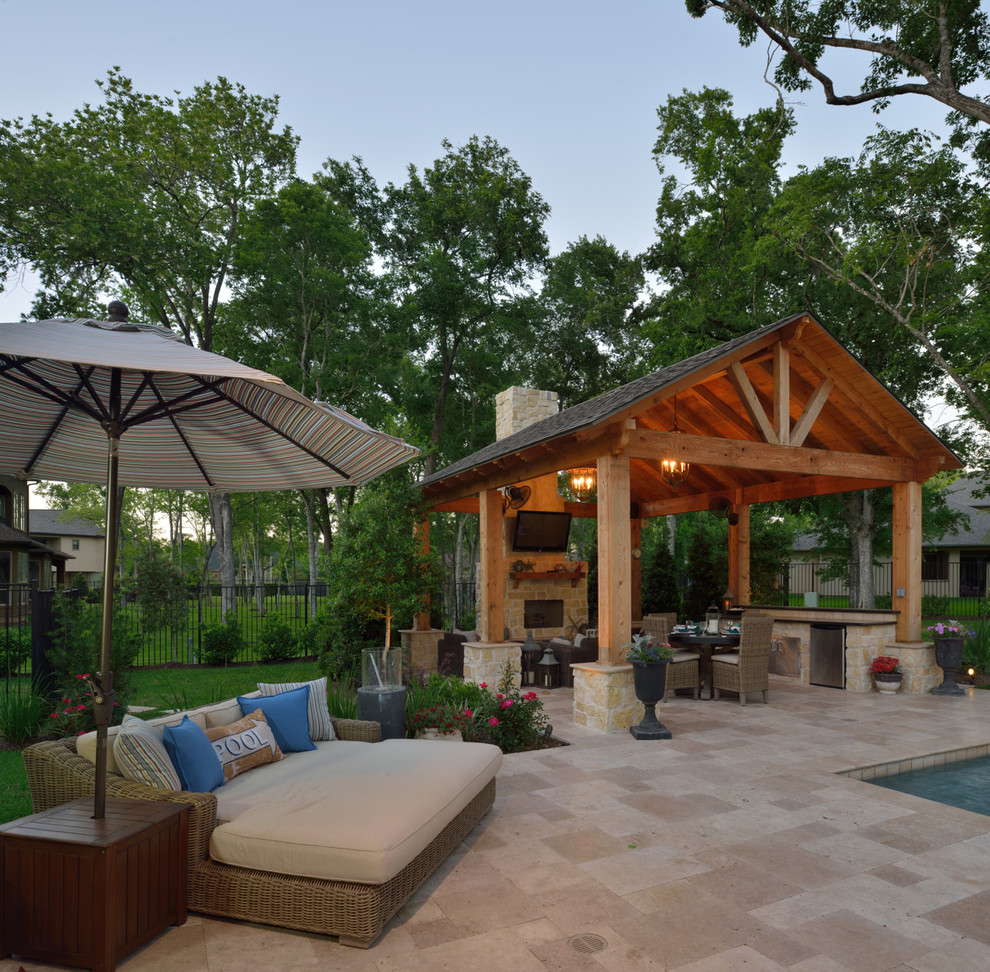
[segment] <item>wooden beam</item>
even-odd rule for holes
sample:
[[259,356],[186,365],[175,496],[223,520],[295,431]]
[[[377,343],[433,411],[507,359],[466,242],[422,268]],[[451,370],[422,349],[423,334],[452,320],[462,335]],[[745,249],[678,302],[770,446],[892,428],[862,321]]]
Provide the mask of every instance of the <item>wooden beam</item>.
[[474,496],[435,505],[431,508],[435,512],[455,512],[472,513],[477,514],[480,510],[479,501],[477,496]]
[[830,377],[822,381],[817,385],[806,403],[801,415],[795,423],[791,432],[790,445],[797,447],[802,446],[810,431],[826,403],[835,383]]
[[660,456],[674,456],[694,463],[732,468],[767,470],[795,474],[838,476],[857,479],[885,479],[889,481],[914,481],[917,464],[912,459],[787,446],[646,430],[635,430],[631,435],[626,451],[630,458],[655,459]]
[[922,490],[920,482],[894,483],[893,492],[892,570],[892,607],[899,612],[896,629],[897,640],[903,642],[918,642],[922,640],[921,630],[922,548],[921,530],[922,516]]
[[734,503],[734,511],[738,517],[738,521],[734,526],[731,522],[728,527],[729,561],[729,587],[736,604],[749,604],[751,596],[750,565],[750,506],[739,502],[738,491]]
[[779,443],[783,445],[790,445],[790,374],[789,351],[783,341],[779,341],[774,348],[774,398],[773,402],[774,422],[774,429]]
[[[749,505],[767,502],[890,486],[891,482],[887,480],[863,480],[837,477],[815,476],[799,476],[791,479],[744,487],[737,491],[742,503]],[[641,503],[640,514],[644,517],[654,517],[708,509],[710,499],[715,495],[724,495],[725,490],[715,490]]]
[[728,370],[728,375],[743,405],[762,441],[769,443],[778,443],[778,439],[755,389],[741,364],[737,361],[733,361]]

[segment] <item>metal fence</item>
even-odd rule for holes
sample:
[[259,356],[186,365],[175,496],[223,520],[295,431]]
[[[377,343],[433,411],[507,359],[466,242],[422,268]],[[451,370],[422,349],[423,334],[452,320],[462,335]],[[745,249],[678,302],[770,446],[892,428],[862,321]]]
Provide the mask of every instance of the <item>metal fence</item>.
[[[972,619],[987,615],[989,606],[987,600],[987,564],[981,560],[946,562],[942,559],[924,563],[922,574],[922,616],[929,618],[950,617]],[[858,564],[851,564],[848,570],[834,578],[826,563],[798,562],[790,564],[787,571],[779,575],[767,604],[798,606],[814,600],[822,607],[848,607],[851,578],[858,568]],[[875,608],[890,609],[892,602],[892,563],[879,562],[872,565]]]
[[[285,622],[295,636],[299,635],[328,598],[327,584],[294,583],[286,585],[240,585],[227,589],[215,584],[187,589],[184,603],[176,610],[168,613],[168,623],[163,623],[163,614],[143,607],[131,591],[120,596],[115,612],[115,627],[126,625],[139,633],[140,646],[135,667],[160,666],[170,664],[195,664],[203,658],[203,634],[212,626],[222,625],[226,606],[233,613],[246,647],[238,661],[259,660],[259,643],[265,619],[274,616]],[[30,671],[32,618],[47,610],[52,592],[34,590],[28,585],[0,585],[0,649],[5,649],[2,661],[10,675]],[[95,605],[100,603],[102,595],[98,588],[82,594]]]

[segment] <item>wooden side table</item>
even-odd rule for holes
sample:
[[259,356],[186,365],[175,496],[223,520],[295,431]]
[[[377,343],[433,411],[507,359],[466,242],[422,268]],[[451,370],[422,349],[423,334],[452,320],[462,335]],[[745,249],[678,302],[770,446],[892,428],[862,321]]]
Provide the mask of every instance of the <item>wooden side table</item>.
[[0,959],[9,955],[97,970],[113,970],[117,962],[156,936],[170,924],[180,925],[186,920],[188,807],[182,804],[107,798],[104,819],[93,820],[93,797],[87,797],[0,826]]

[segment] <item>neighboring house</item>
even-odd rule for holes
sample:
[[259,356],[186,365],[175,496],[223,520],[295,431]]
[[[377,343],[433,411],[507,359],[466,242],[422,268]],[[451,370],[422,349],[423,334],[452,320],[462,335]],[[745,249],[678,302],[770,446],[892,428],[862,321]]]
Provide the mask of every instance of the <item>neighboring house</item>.
[[67,566],[65,583],[70,585],[77,575],[84,574],[90,584],[99,584],[102,580],[104,565],[104,530],[87,520],[64,518],[62,511],[43,509],[30,510],[30,533],[34,539],[73,559]]
[[64,575],[64,564],[72,557],[32,537],[28,534],[28,488],[24,481],[8,476],[0,476],[0,607],[6,610],[23,599],[24,591],[16,592],[12,588],[33,583],[47,589],[54,580],[59,581]]
[[[948,506],[968,516],[969,524],[947,533],[936,540],[924,544],[922,567],[923,594],[944,597],[980,598],[987,595],[988,566],[990,562],[990,498],[973,496],[984,484],[982,477],[964,476],[947,486],[946,495]],[[839,595],[847,593],[844,579],[820,583],[817,569],[824,564],[815,536],[806,534],[796,537],[793,548],[793,562],[790,568],[790,594],[816,592],[825,595]],[[882,564],[875,570],[875,594],[890,595],[890,574],[887,564]]]

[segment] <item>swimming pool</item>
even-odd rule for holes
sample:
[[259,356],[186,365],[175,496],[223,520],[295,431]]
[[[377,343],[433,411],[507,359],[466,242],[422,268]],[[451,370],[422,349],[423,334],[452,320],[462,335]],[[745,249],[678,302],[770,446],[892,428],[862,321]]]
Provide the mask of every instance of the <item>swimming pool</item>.
[[980,757],[954,761],[881,776],[874,776],[866,780],[871,783],[952,806],[984,814],[990,816],[990,754]]

